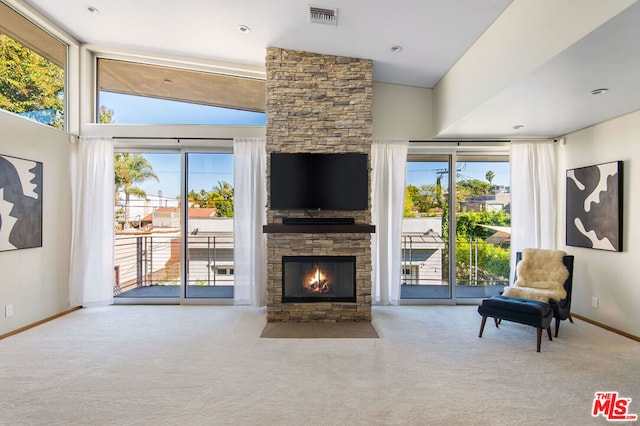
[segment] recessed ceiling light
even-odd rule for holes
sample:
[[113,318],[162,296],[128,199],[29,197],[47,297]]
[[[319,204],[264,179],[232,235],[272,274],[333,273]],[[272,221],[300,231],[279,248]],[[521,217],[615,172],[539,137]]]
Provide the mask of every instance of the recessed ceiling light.
[[608,90],[607,88],[598,88],[600,89],[595,89],[590,92],[590,94],[595,95],[603,94],[609,91]]
[[403,47],[399,45],[395,45],[390,48],[390,49],[392,52],[397,53],[403,50]]
[[89,5],[88,4],[87,9],[90,13],[94,13],[96,14],[100,13],[99,8],[98,10],[95,6]]
[[517,125],[512,126],[512,127],[514,130],[518,130],[524,127],[524,125],[519,124]]
[[250,27],[249,27],[245,25],[239,25],[238,28],[239,31],[243,33],[247,33],[251,31]]

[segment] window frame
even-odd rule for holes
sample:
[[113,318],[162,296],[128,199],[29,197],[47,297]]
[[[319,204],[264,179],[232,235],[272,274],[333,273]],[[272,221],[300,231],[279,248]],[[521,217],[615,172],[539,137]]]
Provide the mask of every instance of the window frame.
[[[91,88],[86,92],[82,102],[81,121],[89,126],[96,125],[105,126],[98,123],[99,105],[98,68],[98,61],[103,59],[120,61],[187,71],[191,71],[235,77],[266,81],[266,69],[262,66],[255,66],[198,58],[159,54],[155,55],[147,55],[136,51],[93,45],[87,45],[82,47],[82,54],[86,59],[87,68],[83,73],[91,76]],[[265,125],[236,125],[214,124],[125,124],[112,123],[107,126],[123,126],[140,128],[154,126],[173,126],[181,128],[199,127],[222,128],[229,128],[233,129],[244,128],[264,129]],[[236,131],[231,132],[239,137],[245,137]],[[250,131],[250,136],[256,135],[255,131]],[[258,136],[262,135],[265,131],[259,131]],[[106,133],[113,134],[113,130]],[[225,136],[231,133],[226,131]]]
[[[31,8],[14,0],[0,2],[0,6],[10,11],[11,19],[15,19],[16,14],[23,23],[27,25],[41,36],[50,38],[52,42],[59,43],[65,52],[63,61],[61,55],[53,62],[60,66],[58,62],[65,62],[61,65],[64,74],[63,91],[63,127],[62,130],[26,117],[22,117],[57,130],[65,131],[72,134],[79,134],[80,126],[79,114],[80,108],[79,96],[80,78],[79,68],[80,64],[80,43],[68,33],[53,24],[45,17]],[[4,30],[2,32],[39,55],[50,60],[52,55],[48,55],[37,47],[35,49],[24,41],[24,37]]]
[[[455,169],[457,163],[461,161],[466,157],[482,158],[486,161],[499,159],[510,163],[510,141],[480,141],[410,141],[408,150],[407,161],[424,161],[447,155],[451,157],[449,167]],[[449,247],[450,253],[449,276],[455,278],[449,280],[450,292],[450,298],[401,298],[400,305],[418,305],[441,304],[463,305],[480,303],[481,298],[472,298],[458,297],[456,293],[456,261],[455,246],[453,250]],[[456,199],[456,180],[455,173],[449,173],[449,203]],[[449,226],[448,245],[452,241],[456,241],[455,226]],[[449,208],[449,223],[456,223],[457,218],[456,209]]]

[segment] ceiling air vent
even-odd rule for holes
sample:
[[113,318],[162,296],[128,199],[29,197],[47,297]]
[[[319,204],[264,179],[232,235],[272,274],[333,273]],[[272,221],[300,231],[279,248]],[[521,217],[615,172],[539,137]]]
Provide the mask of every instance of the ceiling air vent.
[[309,10],[308,17],[310,23],[317,23],[335,26],[337,21],[337,9],[332,9],[320,7],[313,6],[309,6]]

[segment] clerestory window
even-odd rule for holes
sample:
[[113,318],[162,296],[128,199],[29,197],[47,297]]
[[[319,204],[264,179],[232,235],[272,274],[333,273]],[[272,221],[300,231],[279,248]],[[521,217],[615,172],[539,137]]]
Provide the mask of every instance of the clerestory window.
[[97,71],[98,100],[96,121],[100,123],[129,124],[207,124],[230,125],[262,125],[266,124],[265,105],[265,80],[235,76],[104,58],[98,58]]
[[8,111],[60,129],[65,129],[65,75],[68,46],[57,39],[3,3],[0,3],[0,108]]

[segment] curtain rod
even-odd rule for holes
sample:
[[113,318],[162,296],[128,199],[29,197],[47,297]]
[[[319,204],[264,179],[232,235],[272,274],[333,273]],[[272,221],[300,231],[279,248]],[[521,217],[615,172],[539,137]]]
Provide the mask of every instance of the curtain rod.
[[409,140],[409,143],[429,143],[440,144],[438,143],[445,144],[456,144],[459,146],[469,144],[477,144],[481,143],[486,144],[509,144],[512,140]]
[[152,137],[130,136],[131,137],[125,136],[114,136],[113,139],[117,139],[146,140],[175,140],[179,142],[182,140],[202,140],[223,141],[233,141],[233,138],[208,137]]

